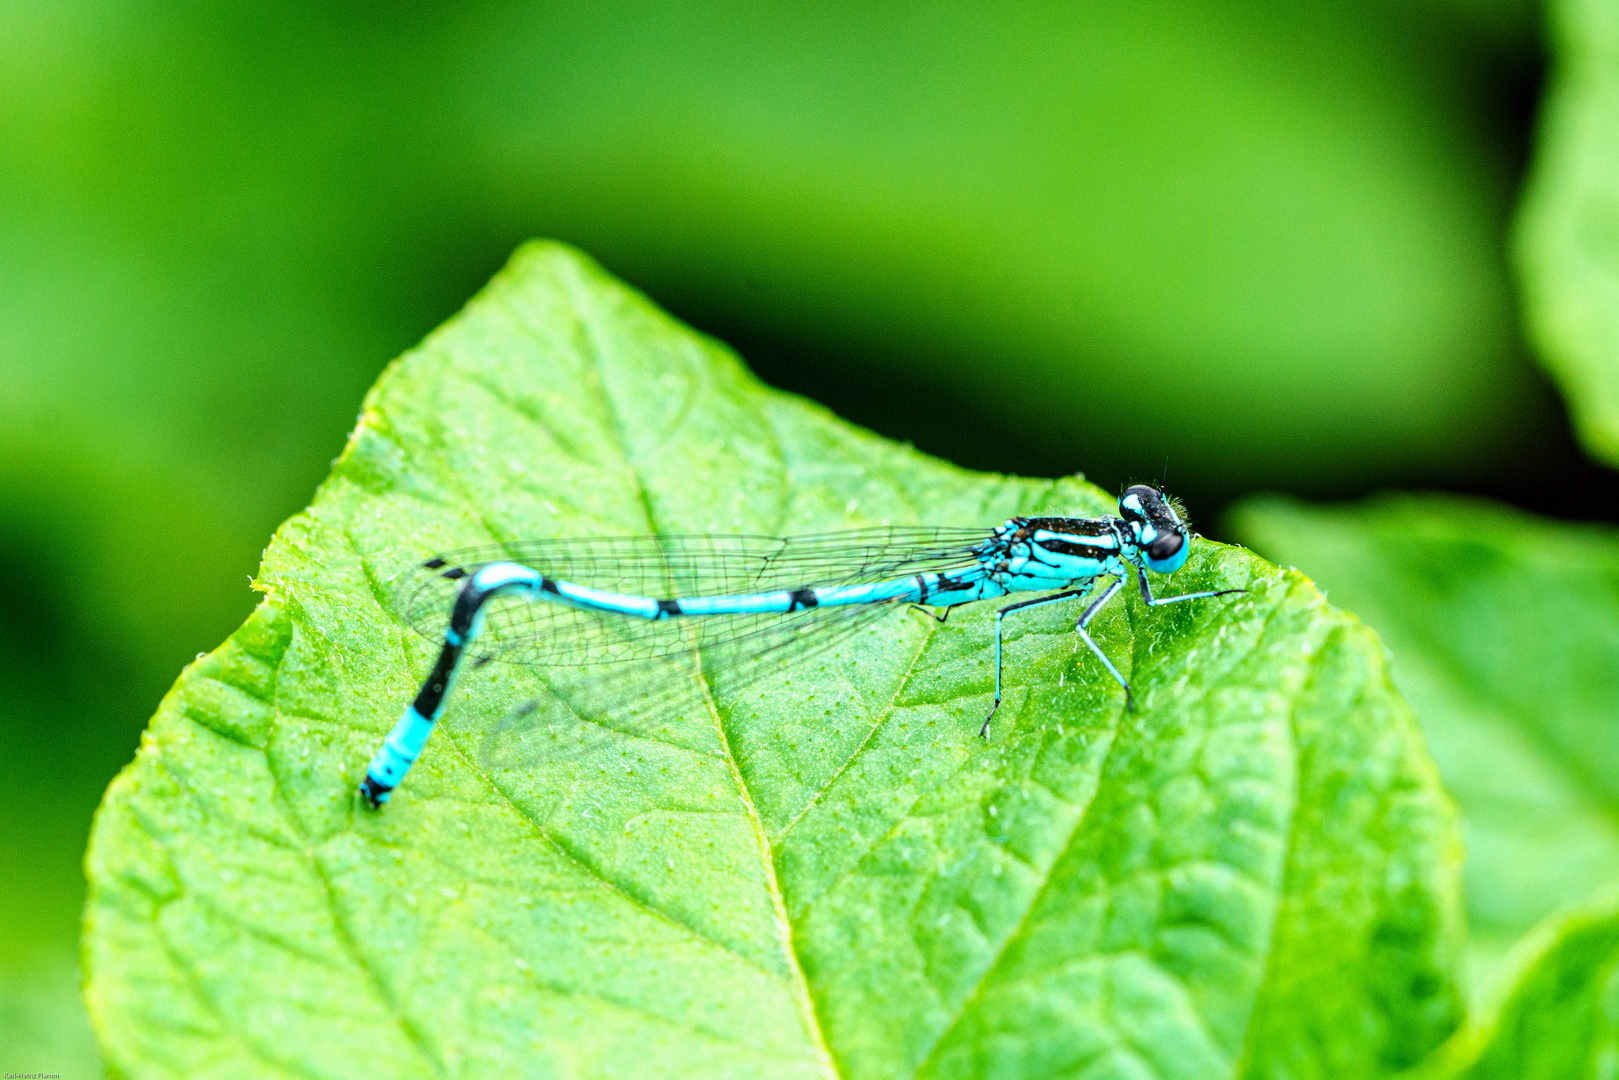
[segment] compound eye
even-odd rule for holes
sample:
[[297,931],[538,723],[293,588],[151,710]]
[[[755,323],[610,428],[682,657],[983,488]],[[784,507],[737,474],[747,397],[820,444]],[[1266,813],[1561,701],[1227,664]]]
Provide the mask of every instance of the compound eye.
[[1184,538],[1182,534],[1176,531],[1166,531],[1159,534],[1147,547],[1147,556],[1155,562],[1162,562],[1170,560],[1180,551],[1184,543]]

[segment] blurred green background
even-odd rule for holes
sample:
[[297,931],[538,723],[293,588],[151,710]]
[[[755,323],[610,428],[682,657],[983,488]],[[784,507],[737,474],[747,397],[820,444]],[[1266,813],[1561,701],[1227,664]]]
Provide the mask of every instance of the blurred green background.
[[683,318],[733,344],[765,379],[966,466],[1049,475],[1082,470],[1104,486],[1163,477],[1205,523],[1249,491],[1341,498],[1391,486],[1489,493],[1533,510],[1615,517],[1619,487],[1576,450],[1562,405],[1525,349],[1505,240],[1526,167],[1544,67],[1540,11],[1518,0],[1213,2],[1024,5],[462,4],[0,4],[0,559],[0,866],[0,1067],[77,1073],[96,1066],[73,975],[84,841],[95,804],[179,667],[232,631],[255,603],[246,585],[273,527],[303,506],[343,443],[365,390],[385,363],[454,311],[529,236],[571,241]]

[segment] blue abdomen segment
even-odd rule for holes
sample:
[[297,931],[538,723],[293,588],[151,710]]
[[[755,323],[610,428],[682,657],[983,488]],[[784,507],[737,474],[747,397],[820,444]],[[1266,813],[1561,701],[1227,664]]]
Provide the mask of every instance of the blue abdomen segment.
[[544,578],[532,569],[507,562],[488,565],[466,579],[457,594],[441,650],[432,671],[372,759],[360,787],[361,796],[375,808],[385,803],[419,756],[445,706],[445,701],[465,650],[483,626],[486,605],[497,596],[509,594],[534,595],[544,586]]
[[421,753],[440,715],[464,653],[482,629],[487,604],[500,595],[518,594],[532,600],[544,600],[576,608],[650,620],[735,614],[784,614],[815,607],[911,602],[945,606],[1005,594],[1005,588],[990,578],[982,565],[956,574],[928,573],[881,582],[722,596],[661,599],[605,591],[570,582],[551,580],[529,567],[511,563],[491,563],[465,579],[458,592],[438,660],[410,706],[404,712],[371,761],[359,791],[373,807],[384,804]]
[[599,591],[567,582],[545,582],[540,595],[577,607],[649,619],[745,614],[784,614],[820,606],[843,606],[893,602],[908,602],[944,605],[1004,594],[1000,588],[986,578],[982,567],[955,575],[931,573],[881,582],[722,596],[658,599]]
[[388,800],[393,789],[401,783],[406,773],[420,754],[435,724],[434,720],[424,716],[412,706],[407,709],[385,739],[368,766],[366,777],[362,784],[362,793],[373,806],[379,806]]

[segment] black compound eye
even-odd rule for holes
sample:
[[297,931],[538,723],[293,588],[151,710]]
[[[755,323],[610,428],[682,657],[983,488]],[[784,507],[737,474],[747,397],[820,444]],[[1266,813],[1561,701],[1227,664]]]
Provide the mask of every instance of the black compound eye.
[[1147,555],[1156,562],[1161,562],[1173,558],[1180,550],[1185,540],[1181,533],[1173,531],[1167,531],[1159,534],[1147,547]]

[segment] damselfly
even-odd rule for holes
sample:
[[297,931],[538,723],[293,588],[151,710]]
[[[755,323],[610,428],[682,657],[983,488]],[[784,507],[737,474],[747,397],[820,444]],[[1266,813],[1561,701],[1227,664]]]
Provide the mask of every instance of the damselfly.
[[762,656],[836,628],[847,630],[900,605],[921,605],[947,612],[956,605],[1023,592],[1049,592],[999,609],[995,617],[995,696],[978,734],[985,737],[1002,699],[1002,619],[1014,612],[1089,595],[1102,577],[1114,579],[1080,614],[1074,630],[1134,704],[1129,684],[1086,629],[1133,572],[1145,604],[1156,606],[1241,592],[1240,587],[1154,598],[1145,571],[1169,575],[1186,563],[1192,538],[1182,516],[1161,490],[1137,484],[1120,496],[1118,518],[1013,517],[995,529],[887,527],[787,538],[740,536],[662,536],[535,541],[440,555],[421,564],[427,575],[407,601],[407,619],[435,637],[448,618],[438,659],[412,702],[371,760],[359,793],[375,808],[387,801],[425,745],[475,641],[478,662],[493,657],[540,665],[572,666],[649,659],[691,649],[736,657]]

